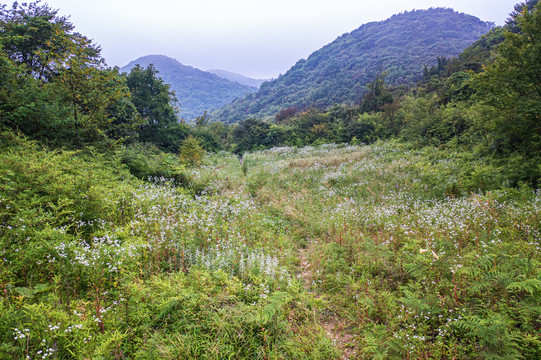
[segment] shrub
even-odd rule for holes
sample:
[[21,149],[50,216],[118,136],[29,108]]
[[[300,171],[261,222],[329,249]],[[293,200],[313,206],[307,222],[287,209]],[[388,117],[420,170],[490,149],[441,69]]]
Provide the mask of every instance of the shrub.
[[179,149],[179,157],[181,162],[185,164],[192,165],[198,165],[202,162],[205,152],[198,139],[190,135],[183,141]]
[[140,179],[147,180],[157,178],[172,179],[177,185],[186,186],[189,184],[189,180],[184,171],[184,167],[178,160],[175,155],[161,151],[158,147],[150,143],[133,143],[122,148],[119,152],[121,162],[127,166],[131,174]]

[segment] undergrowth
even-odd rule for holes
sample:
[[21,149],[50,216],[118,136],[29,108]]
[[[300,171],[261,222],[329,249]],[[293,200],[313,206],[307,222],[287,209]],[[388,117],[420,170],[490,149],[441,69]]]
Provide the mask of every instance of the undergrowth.
[[[432,148],[416,149],[390,142],[364,146],[327,145],[302,148],[278,148],[244,155],[244,163],[227,153],[209,154],[200,165],[188,166],[151,148],[134,145],[108,157],[92,151],[50,151],[17,136],[3,132],[0,157],[0,359],[27,358],[116,358],[181,358],[332,359],[346,353],[356,358],[507,359],[533,359],[541,356],[540,323],[541,274],[539,213],[541,192],[527,188],[508,188],[505,176],[492,172],[491,164],[466,152]],[[352,339],[348,344],[334,344],[324,325],[331,320],[341,324],[342,338]],[[300,249],[311,269],[303,272],[300,268]],[[166,178],[166,171],[176,172],[180,177]]]

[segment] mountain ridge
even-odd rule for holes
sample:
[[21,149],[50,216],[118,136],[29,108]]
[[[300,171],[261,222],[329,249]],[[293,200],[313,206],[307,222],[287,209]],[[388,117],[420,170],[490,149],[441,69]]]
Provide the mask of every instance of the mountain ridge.
[[390,85],[411,84],[422,78],[423,65],[432,66],[438,57],[454,57],[493,27],[493,23],[485,22],[471,15],[460,13],[448,8],[431,8],[427,10],[415,10],[394,15],[386,20],[367,23],[352,31],[339,36],[332,42],[315,51],[306,59],[301,59],[283,75],[269,82],[264,83],[257,92],[235,100],[212,114],[214,120],[233,123],[249,117],[269,118],[285,108],[294,107],[301,110],[311,107],[324,108],[336,103],[351,105],[357,104],[365,91],[367,83],[374,81],[382,71],[387,73],[386,80]]
[[161,77],[165,83],[170,84],[171,88],[175,93],[181,105],[181,117],[191,120],[207,111],[211,111],[215,110],[239,97],[255,92],[258,88],[229,80],[213,73],[201,70],[191,66],[182,64],[176,59],[163,55],[154,54],[143,56],[130,62],[119,70],[122,72],[128,72],[137,65],[144,67],[153,64],[158,72],[157,76]]
[[218,75],[223,78],[245,85],[254,87],[259,88],[262,83],[273,79],[258,79],[249,77],[236,73],[221,69],[209,69],[205,71]]

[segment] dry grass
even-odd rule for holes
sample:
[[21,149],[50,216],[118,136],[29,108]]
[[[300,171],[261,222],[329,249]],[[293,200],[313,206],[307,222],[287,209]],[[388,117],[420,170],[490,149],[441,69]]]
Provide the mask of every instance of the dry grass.
[[327,167],[336,167],[342,163],[358,161],[364,160],[368,158],[369,154],[369,149],[363,148],[357,151],[350,153],[344,154],[340,154],[323,157],[311,157],[291,160],[289,163],[289,168],[308,168],[313,166],[317,163]]

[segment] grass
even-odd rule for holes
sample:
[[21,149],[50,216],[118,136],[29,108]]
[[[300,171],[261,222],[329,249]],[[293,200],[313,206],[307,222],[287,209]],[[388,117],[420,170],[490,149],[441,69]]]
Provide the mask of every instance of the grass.
[[[0,359],[27,358],[191,358],[330,359],[339,357],[397,359],[410,358],[459,359],[534,358],[541,353],[539,312],[541,293],[539,190],[507,188],[504,176],[491,173],[489,164],[467,153],[435,148],[414,149],[392,142],[363,146],[326,145],[302,148],[278,148],[244,155],[244,164],[225,152],[207,156],[201,166],[185,168],[173,158],[160,156],[161,165],[154,167],[131,147],[128,158],[138,160],[125,167],[126,152],[109,161],[94,154],[45,151],[29,141],[4,135],[0,170],[3,186],[0,192]],[[129,174],[141,163],[159,174],[173,169],[184,185],[158,176],[146,182]]]
[[248,182],[254,185],[254,194],[288,219],[292,227],[304,236],[312,269],[310,281],[315,291],[329,299],[328,312],[347,323],[342,328],[356,340],[351,346],[360,358],[531,358],[539,354],[540,237],[539,228],[540,191],[507,189],[504,184],[497,184],[498,176],[483,177],[485,182],[496,190],[474,192],[472,179],[484,166],[482,158],[470,165],[467,154],[431,149],[412,150],[398,144],[381,143],[368,147],[327,147],[306,150],[284,149],[253,154],[247,157],[253,164]]

